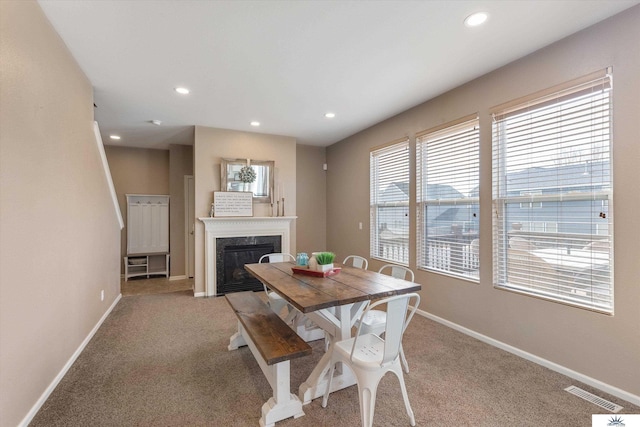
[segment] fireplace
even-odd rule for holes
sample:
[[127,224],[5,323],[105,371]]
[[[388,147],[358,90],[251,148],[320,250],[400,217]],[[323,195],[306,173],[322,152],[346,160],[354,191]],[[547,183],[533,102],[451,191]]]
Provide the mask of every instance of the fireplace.
[[216,295],[220,296],[227,293],[243,291],[256,291],[264,289],[262,283],[256,279],[244,269],[244,265],[248,263],[257,263],[262,255],[281,251],[281,240],[280,236],[256,236],[252,237],[246,236],[247,237],[216,238],[216,275],[217,279],[216,288]]
[[[219,296],[229,292],[234,292],[238,290],[234,281],[245,273],[244,269],[237,268],[241,263],[243,267],[248,261],[239,259],[239,252],[246,252],[246,248],[239,248],[231,249],[228,257],[239,265],[231,269],[232,282],[231,291],[225,290],[224,285],[229,279],[224,279],[224,270],[220,270],[219,266],[225,262],[225,256],[218,246],[218,241],[225,242],[229,246],[264,245],[273,244],[273,251],[270,247],[253,248],[249,250],[252,262],[257,262],[259,258],[258,254],[262,253],[279,252],[290,253],[296,249],[290,245],[293,222],[297,217],[292,216],[288,217],[207,217],[198,219],[205,225],[205,292],[195,296]],[[257,281],[250,286],[257,286]],[[262,289],[261,283],[257,289]],[[219,286],[224,286],[220,290]]]

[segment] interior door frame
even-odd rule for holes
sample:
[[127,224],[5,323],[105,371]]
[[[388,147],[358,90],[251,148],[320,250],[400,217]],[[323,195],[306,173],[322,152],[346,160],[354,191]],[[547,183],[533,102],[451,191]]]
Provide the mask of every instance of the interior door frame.
[[194,202],[189,183],[191,182],[191,188],[194,188],[195,183],[193,175],[184,175],[184,189],[185,229],[185,248],[184,252],[185,256],[185,275],[188,279],[194,277],[194,266],[192,262],[190,262],[190,256],[195,262],[195,245],[190,245],[190,236],[196,231],[194,230],[195,224],[195,219],[189,211],[193,212],[194,206]]

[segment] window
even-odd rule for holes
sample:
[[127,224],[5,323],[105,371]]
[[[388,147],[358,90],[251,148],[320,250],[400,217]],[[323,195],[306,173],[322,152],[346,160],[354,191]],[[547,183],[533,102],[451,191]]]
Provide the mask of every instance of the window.
[[515,102],[506,108],[495,108],[493,118],[493,198],[494,278],[495,286],[606,313],[613,313],[613,248],[612,189],[610,156],[611,140],[611,76],[606,70],[531,97],[526,102]]
[[408,265],[409,259],[409,154],[408,138],[403,140],[372,151],[370,155],[370,212],[371,218],[370,241],[370,249],[372,258]]
[[478,280],[479,216],[478,194],[479,188],[479,133],[478,118],[474,116],[417,136],[416,146],[417,160],[418,250],[418,267],[425,269]]

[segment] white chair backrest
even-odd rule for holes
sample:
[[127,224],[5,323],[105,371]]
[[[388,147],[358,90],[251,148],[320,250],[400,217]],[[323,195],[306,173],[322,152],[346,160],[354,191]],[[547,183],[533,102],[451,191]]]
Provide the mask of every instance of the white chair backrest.
[[406,267],[390,264],[386,264],[381,267],[378,272],[381,273],[386,274],[386,270],[391,270],[390,275],[396,278],[407,280],[414,282],[414,274],[412,270]]
[[344,265],[348,265],[349,261],[351,264],[354,268],[364,269],[365,271],[368,267],[368,262],[365,258],[355,255],[350,255],[345,258],[343,262]]
[[[269,253],[271,254],[266,254],[260,257],[258,263],[261,263],[268,261],[269,263],[284,262],[291,260],[295,261],[295,257],[291,254],[285,253]],[[268,289],[265,283],[263,283],[263,287],[265,292],[269,295]]]
[[268,260],[269,263],[283,262],[292,261],[296,261],[295,257],[291,254],[287,253],[269,253],[271,254],[266,254],[262,256],[259,260],[259,264],[264,262],[264,260]]
[[[394,360],[399,354],[402,337],[407,327],[414,315],[420,303],[420,295],[416,293],[410,293],[408,294],[398,295],[380,300],[368,306],[361,316],[359,324],[362,325],[362,320],[368,311],[381,304],[387,304],[387,311],[384,341],[384,355],[380,366],[382,366]],[[356,334],[351,353],[351,360],[360,332],[360,325]],[[407,311],[411,299],[415,299],[407,315]]]

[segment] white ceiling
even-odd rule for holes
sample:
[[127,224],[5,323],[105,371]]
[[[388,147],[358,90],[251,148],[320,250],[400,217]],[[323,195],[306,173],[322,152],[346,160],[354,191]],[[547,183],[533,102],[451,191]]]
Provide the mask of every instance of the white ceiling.
[[[468,1],[314,1],[276,0],[244,1],[172,1],[42,0],[38,1],[94,87],[97,120],[106,144],[166,149],[170,143],[192,144],[194,125],[290,136],[307,145],[329,145],[630,7],[640,0]],[[466,28],[462,20],[476,10],[489,12],[489,21],[480,28]],[[172,89],[184,85],[192,91],[188,96],[179,95]],[[109,139],[110,134],[122,135],[118,144]],[[329,110],[337,115],[333,120],[323,117]],[[255,119],[262,123],[258,129],[249,125]],[[161,127],[149,123],[155,119],[163,121]]]

